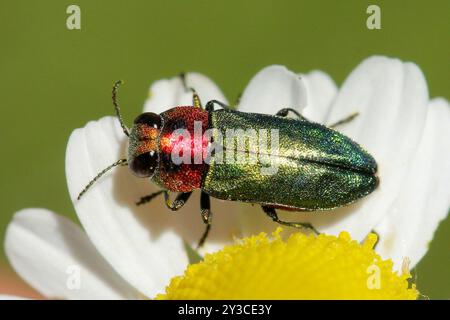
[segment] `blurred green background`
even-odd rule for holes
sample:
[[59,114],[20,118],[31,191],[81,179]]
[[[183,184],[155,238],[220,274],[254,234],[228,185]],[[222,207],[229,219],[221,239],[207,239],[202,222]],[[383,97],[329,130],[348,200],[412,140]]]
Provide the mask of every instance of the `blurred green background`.
[[[46,207],[76,219],[67,191],[64,170],[65,146],[71,131],[89,121],[111,113],[110,88],[115,79],[125,79],[127,84],[120,94],[125,119],[128,123],[141,111],[150,83],[156,79],[173,76],[182,71],[200,71],[215,80],[232,102],[250,79],[262,67],[274,63],[283,64],[298,72],[320,69],[328,72],[339,85],[354,67],[365,57],[375,54],[384,54],[415,62],[421,67],[428,81],[430,96],[442,96],[449,99],[449,57],[450,1],[293,1],[244,0],[210,1],[204,0],[182,1],[81,1],[44,1],[0,0],[0,102],[2,123],[0,129],[2,156],[0,160],[0,235],[3,240],[5,229],[14,212],[24,207]],[[450,298],[450,219],[440,225],[428,255],[417,266],[418,288],[431,298]],[[66,29],[66,8],[70,3],[81,6],[81,30]],[[378,4],[381,8],[382,30],[368,30],[366,26],[368,4]],[[0,265],[6,265],[3,251],[1,251]]]

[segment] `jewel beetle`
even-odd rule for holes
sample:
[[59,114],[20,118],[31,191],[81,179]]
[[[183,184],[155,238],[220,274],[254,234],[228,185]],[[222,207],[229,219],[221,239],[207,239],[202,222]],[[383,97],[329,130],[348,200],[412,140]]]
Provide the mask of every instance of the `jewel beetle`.
[[[130,131],[124,123],[116,97],[118,87],[122,82],[118,81],[113,85],[112,96],[115,111],[124,133],[128,136],[128,155],[126,159],[121,159],[101,171],[79,194],[78,199],[106,172],[119,165],[127,165],[133,174],[142,178],[149,178],[162,189],[142,198],[135,204],[142,205],[163,194],[168,208],[174,211],[178,210],[187,202],[193,191],[199,189],[201,193],[200,202],[201,216],[206,226],[198,245],[202,246],[210,230],[212,217],[210,206],[210,197],[225,200],[246,202],[260,205],[262,209],[273,221],[286,226],[311,229],[317,233],[312,224],[284,221],[279,218],[276,210],[303,211],[329,210],[350,204],[374,191],[378,187],[377,164],[373,157],[354,141],[332,128],[353,119],[354,115],[331,126],[327,126],[310,121],[291,108],[283,108],[273,115],[239,112],[216,100],[209,101],[203,108],[199,97],[193,88],[188,88],[182,76],[185,89],[193,91],[193,106],[177,106],[158,114],[150,112],[141,113],[135,120]],[[240,136],[236,132],[256,133],[256,140],[248,139],[239,144],[236,140]],[[263,135],[267,133],[266,138],[271,135],[271,146],[267,140],[263,149],[261,143]],[[171,202],[169,192],[178,192],[176,198]],[[196,135],[197,129],[209,135]],[[244,161],[236,161],[238,155],[243,155]],[[274,168],[273,172],[263,172],[269,167]],[[228,138],[231,130],[234,134],[233,139]],[[297,118],[287,117],[290,112]],[[182,131],[182,135],[173,133]]]

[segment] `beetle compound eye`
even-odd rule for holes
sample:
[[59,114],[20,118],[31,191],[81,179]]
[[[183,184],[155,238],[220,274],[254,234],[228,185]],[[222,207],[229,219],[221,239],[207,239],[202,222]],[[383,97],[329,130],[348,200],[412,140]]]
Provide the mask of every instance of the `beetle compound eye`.
[[161,123],[162,121],[160,115],[151,112],[147,112],[139,115],[134,121],[135,124],[144,124],[152,128],[154,128],[158,129],[161,127]]
[[155,170],[158,165],[159,159],[158,153],[154,151],[150,151],[141,154],[133,158],[129,163],[129,167],[133,173],[137,176],[142,178],[149,177],[153,176]]

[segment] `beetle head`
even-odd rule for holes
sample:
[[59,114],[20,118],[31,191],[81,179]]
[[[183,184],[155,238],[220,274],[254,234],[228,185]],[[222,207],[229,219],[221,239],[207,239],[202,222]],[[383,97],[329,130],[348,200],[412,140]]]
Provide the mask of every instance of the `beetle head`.
[[152,178],[159,165],[159,137],[162,124],[162,117],[156,113],[146,112],[139,115],[135,120],[129,136],[128,157],[128,162],[130,170],[137,176],[142,178],[147,177]]

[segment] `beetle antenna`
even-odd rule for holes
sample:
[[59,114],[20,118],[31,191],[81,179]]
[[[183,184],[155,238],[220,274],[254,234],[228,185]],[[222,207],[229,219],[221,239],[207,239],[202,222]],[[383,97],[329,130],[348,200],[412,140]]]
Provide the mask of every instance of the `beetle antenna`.
[[117,101],[117,91],[119,86],[124,83],[122,80],[119,80],[115,82],[113,87],[112,90],[112,100],[116,113],[117,116],[123,131],[126,136],[129,136],[129,130],[126,126],[123,121],[122,115],[121,114],[119,105]]
[[121,159],[110,165],[97,174],[97,176],[92,179],[79,194],[77,198],[77,200],[81,200],[80,199],[90,188],[95,182],[107,172],[113,168],[117,166],[122,165],[124,166],[128,164],[127,161],[127,159]]

